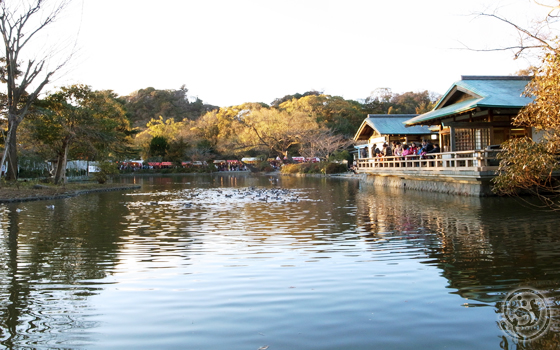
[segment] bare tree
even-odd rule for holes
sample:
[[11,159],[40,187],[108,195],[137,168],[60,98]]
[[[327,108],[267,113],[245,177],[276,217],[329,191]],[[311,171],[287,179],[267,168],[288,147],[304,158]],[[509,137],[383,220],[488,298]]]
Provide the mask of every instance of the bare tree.
[[185,154],[188,157],[194,162],[198,161],[202,162],[207,161],[211,158],[212,154],[212,149],[208,147],[193,147],[186,151]]
[[[525,88],[524,95],[534,100],[524,107],[512,121],[513,126],[533,129],[534,138],[526,137],[508,140],[502,144],[503,152],[499,153],[500,167],[497,175],[493,180],[493,191],[499,194],[516,195],[521,191],[537,196],[545,207],[560,211],[560,182],[557,176],[560,166],[558,159],[560,152],[560,96],[557,91],[560,84],[560,45],[556,33],[557,29],[552,25],[560,16],[560,0],[540,0],[532,2],[547,9],[545,17],[530,28],[525,28],[504,17],[493,14],[480,14],[500,21],[512,27],[519,35],[518,45],[512,45],[508,47],[481,51],[514,50],[514,57],[518,58],[527,52],[536,52],[541,59],[539,67],[531,67],[528,72],[534,77]],[[554,5],[548,4],[543,2],[554,3]]]
[[239,134],[237,142],[245,147],[245,149],[266,149],[276,156],[289,159],[288,154],[288,149],[294,145],[298,145],[304,142],[309,134],[315,131],[318,127],[316,120],[306,113],[298,111],[291,113],[281,110],[265,108],[257,108],[253,110],[248,110],[243,114],[238,114],[236,121],[244,127]]
[[352,144],[353,141],[347,139],[342,135],[334,133],[331,129],[326,128],[322,128],[308,134],[305,142],[302,146],[299,152],[302,156],[309,158],[313,157],[317,157],[325,161],[332,153],[345,148]]
[[[546,51],[554,51],[557,47],[557,40],[558,36],[557,29],[553,27],[560,17],[560,2],[557,0],[544,0],[540,1],[532,0],[536,5],[540,6],[548,11],[546,15],[543,19],[534,22],[530,25],[525,27],[495,12],[481,12],[474,14],[476,17],[493,19],[503,23],[515,29],[518,35],[518,39],[516,44],[496,48],[482,49],[478,49],[467,47],[471,51],[514,51],[514,59],[521,57],[527,51],[535,51],[539,52]],[[556,3],[553,5],[545,3],[546,1]]]
[[6,175],[7,179],[12,180],[17,179],[17,128],[25,117],[43,89],[50,81],[53,75],[68,61],[69,57],[61,63],[49,68],[48,61],[53,55],[47,53],[45,57],[24,59],[23,53],[29,46],[31,41],[40,32],[55,21],[71,0],[63,0],[51,7],[47,6],[48,0],[36,0],[23,2],[0,0],[0,34],[4,43],[5,55],[5,66],[1,79],[6,85],[7,100],[6,105],[6,111],[8,122],[8,129],[4,152],[0,166],[4,166],[7,160],[9,170]]

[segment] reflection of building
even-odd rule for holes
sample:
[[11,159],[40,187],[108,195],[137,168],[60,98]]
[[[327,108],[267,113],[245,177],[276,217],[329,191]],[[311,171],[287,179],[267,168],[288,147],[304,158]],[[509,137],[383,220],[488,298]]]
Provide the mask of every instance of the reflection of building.
[[[447,280],[450,292],[471,300],[473,304],[484,302],[491,306],[502,300],[508,292],[520,286],[529,286],[544,291],[557,290],[560,283],[560,252],[557,247],[560,240],[560,234],[556,228],[558,214],[529,210],[514,201],[505,201],[501,198],[483,198],[450,196],[437,193],[407,192],[404,196],[402,189],[376,188],[360,196],[358,204],[357,225],[371,234],[362,236],[372,247],[372,251],[378,252],[382,250],[402,254],[412,253],[423,264],[438,267],[441,276]],[[551,299],[560,300],[560,293],[552,292]]]
[[[358,172],[371,175],[370,181],[387,186],[412,188],[425,190],[481,196],[491,194],[489,180],[493,178],[498,166],[497,156],[499,145],[509,139],[525,136],[538,137],[530,128],[520,128],[512,126],[512,121],[522,107],[531,102],[531,98],[523,96],[523,92],[530,78],[517,76],[463,76],[461,80],[455,83],[444,95],[433,110],[404,121],[404,125],[411,127],[427,127],[438,132],[437,140],[430,141],[440,146],[440,152],[433,154],[418,155],[403,157],[374,157],[370,153],[366,159],[358,159],[357,164]],[[354,140],[363,140],[367,135],[366,128],[362,127]]]

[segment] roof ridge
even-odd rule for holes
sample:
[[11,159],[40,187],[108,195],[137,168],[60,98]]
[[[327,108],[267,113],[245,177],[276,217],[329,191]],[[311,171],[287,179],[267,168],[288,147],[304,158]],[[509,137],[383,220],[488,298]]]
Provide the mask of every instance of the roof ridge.
[[401,118],[406,117],[417,116],[420,114],[368,114],[367,117],[370,118]]
[[532,80],[533,76],[501,76],[473,75],[461,75],[461,80]]

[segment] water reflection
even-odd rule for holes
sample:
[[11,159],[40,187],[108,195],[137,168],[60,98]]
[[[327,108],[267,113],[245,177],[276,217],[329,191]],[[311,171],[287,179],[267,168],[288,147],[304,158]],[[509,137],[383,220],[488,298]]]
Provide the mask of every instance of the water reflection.
[[405,241],[406,250],[416,247],[423,252],[417,256],[424,264],[435,266],[441,269],[441,276],[446,279],[451,293],[461,295],[467,302],[463,305],[467,307],[490,306],[496,308],[496,313],[501,312],[501,303],[509,292],[520,287],[531,287],[544,293],[548,298],[548,302],[554,312],[552,323],[549,333],[538,342],[514,342],[505,338],[499,345],[504,349],[556,348],[559,344],[557,332],[560,328],[560,232],[557,228],[559,221],[556,213],[540,211],[509,198],[484,198],[449,196],[435,193],[424,193],[391,189],[368,188],[361,195],[362,209],[358,217],[361,228],[370,233],[369,240],[377,250],[396,240]]
[[[121,344],[136,348],[153,348],[164,343],[171,347],[250,349],[273,343],[274,348],[368,349],[439,348],[456,343],[456,348],[551,349],[558,345],[558,321],[554,322],[552,330],[536,342],[525,343],[504,337],[497,324],[500,303],[508,292],[519,286],[532,286],[546,293],[552,303],[558,303],[560,272],[558,220],[555,213],[535,212],[508,199],[448,196],[441,194],[361,186],[358,181],[312,178],[216,175],[121,178],[143,186],[134,192],[96,194],[56,201],[0,206],[0,330],[0,343],[7,348],[106,348]],[[284,195],[261,201],[255,190],[289,189]],[[407,321],[415,327],[402,327]]]
[[[17,348],[22,344],[59,347],[69,345],[79,345],[83,340],[76,331],[92,327],[85,316],[89,307],[87,302],[88,298],[104,288],[91,281],[101,279],[107,276],[107,268],[114,264],[117,247],[115,243],[114,231],[109,228],[118,223],[118,216],[109,215],[115,207],[112,203],[105,202],[103,197],[90,197],[86,205],[72,199],[57,201],[53,208],[47,206],[42,202],[23,204],[15,204],[1,207],[0,236],[0,265],[5,267],[0,275],[0,343],[8,348]],[[98,221],[86,220],[93,213],[99,218],[105,218]]]

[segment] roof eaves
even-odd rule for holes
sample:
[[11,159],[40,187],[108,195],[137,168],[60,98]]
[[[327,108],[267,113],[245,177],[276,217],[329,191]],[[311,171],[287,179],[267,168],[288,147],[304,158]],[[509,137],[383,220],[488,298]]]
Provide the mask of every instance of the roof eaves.
[[359,136],[362,132],[365,127],[368,126],[375,130],[374,124],[369,121],[369,118],[365,118],[355,135],[354,138],[355,141],[357,141]]
[[[427,121],[430,121],[448,116],[457,113],[463,113],[468,111],[474,109],[479,106],[479,102],[484,99],[472,99],[470,100],[464,101],[457,104],[450,105],[438,110],[434,110],[419,116],[411,119],[405,122],[405,125],[409,126],[422,125],[432,125],[423,123]],[[456,105],[462,105],[459,107]]]
[[442,104],[445,100],[446,102],[449,93],[455,88],[456,84],[455,82],[442,96],[436,104],[433,110],[437,110],[441,103]]

